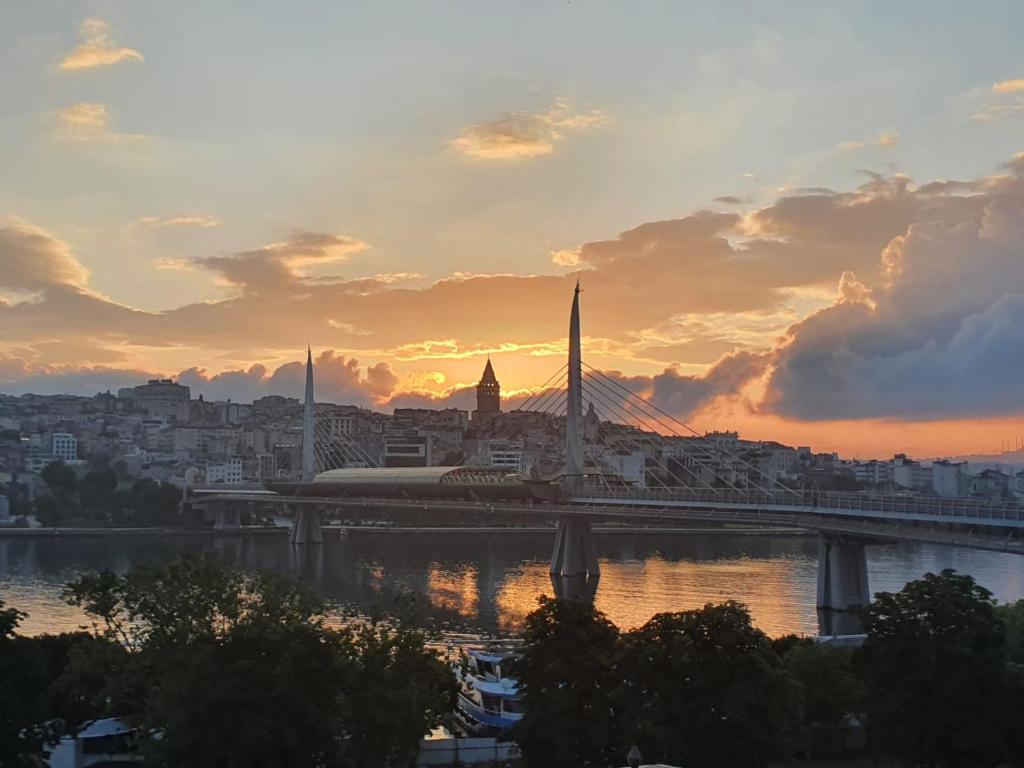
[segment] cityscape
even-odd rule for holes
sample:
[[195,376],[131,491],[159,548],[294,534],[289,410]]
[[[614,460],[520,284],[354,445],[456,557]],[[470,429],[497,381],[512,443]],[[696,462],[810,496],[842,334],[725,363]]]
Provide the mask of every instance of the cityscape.
[[[198,486],[241,486],[302,479],[303,403],[297,398],[269,394],[249,403],[192,398],[188,387],[165,378],[91,396],[49,395],[0,396],[0,481],[11,490],[0,501],[0,520],[12,525],[31,508],[31,501],[46,488],[40,474],[49,463],[60,462],[83,475],[92,468],[113,467],[121,480],[147,479],[185,489]],[[710,442],[723,451],[704,469],[708,477],[734,483],[755,469],[758,476],[798,488],[1024,501],[1024,470],[1011,452],[1006,461],[919,460],[905,455],[862,460],[771,441],[743,439],[737,432],[710,432],[698,437],[658,433],[657,424],[641,419],[614,421],[590,403],[583,418],[591,466],[616,475],[618,481],[642,488],[669,481],[695,446]],[[565,415],[532,410],[502,411],[500,387],[492,361],[488,358],[476,389],[476,409],[396,408],[389,414],[350,404],[316,403],[316,418],[321,430],[318,471],[347,467],[465,466],[498,469],[535,478],[557,476],[565,462]]]
[[650,2],[493,3],[36,0],[0,10],[0,768],[91,768],[1024,768],[1024,149],[1021,3]]

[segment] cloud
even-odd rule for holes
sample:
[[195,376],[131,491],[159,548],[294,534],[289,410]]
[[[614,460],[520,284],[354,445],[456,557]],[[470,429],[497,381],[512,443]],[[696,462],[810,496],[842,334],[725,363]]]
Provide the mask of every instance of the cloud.
[[88,271],[72,254],[68,244],[51,236],[43,230],[23,222],[13,221],[10,225],[0,229],[0,288],[15,291],[37,292],[56,286],[84,286],[88,279]]
[[838,149],[842,151],[853,151],[869,147],[873,147],[885,149],[893,148],[898,145],[900,138],[899,134],[894,131],[885,131],[875,138],[868,141],[853,141],[843,142],[838,145]]
[[1024,78],[1018,79],[1011,79],[994,83],[992,87],[993,92],[1000,93],[1012,93],[1022,91],[1024,91]]
[[730,195],[723,196],[714,197],[714,201],[717,202],[728,205],[736,205],[745,204],[751,202],[749,198],[742,198]]
[[990,105],[971,116],[972,120],[980,122],[992,122],[1014,116],[1020,114],[1024,114],[1024,98],[1018,98],[1016,101],[1009,103]]
[[[194,397],[201,393],[208,399],[230,399],[240,402],[248,402],[268,394],[276,394],[301,398],[304,392],[305,380],[305,362],[299,360],[281,365],[272,371],[262,365],[254,365],[244,370],[233,370],[211,375],[202,370],[193,368],[179,373],[177,381],[192,388]],[[391,395],[397,380],[386,362],[372,365],[364,370],[360,366],[358,360],[326,350],[314,358],[314,384],[317,401],[368,406],[376,404]]]
[[60,62],[59,69],[66,71],[77,71],[105,67],[128,61],[144,61],[143,55],[138,51],[131,48],[117,46],[110,33],[112,29],[107,22],[94,18],[89,18],[82,23],[79,30],[79,36],[82,42]]
[[956,417],[1002,416],[1024,410],[1016,383],[1024,377],[1024,209],[1021,198],[988,197],[980,220],[951,225],[936,221],[915,223],[884,250],[881,259],[886,282],[870,290],[845,274],[836,303],[794,326],[776,353],[764,408],[788,418],[810,419],[863,418],[932,419]]
[[114,143],[139,140],[145,138],[142,134],[121,133],[114,130],[109,112],[105,104],[94,102],[79,102],[57,112],[54,137],[59,141],[80,142],[95,142]]
[[550,252],[552,262],[557,266],[564,267],[571,267],[578,266],[580,262],[580,255],[578,249],[563,249]]
[[139,222],[151,228],[182,227],[189,227],[210,228],[220,226],[222,222],[219,218],[209,215],[179,215],[166,217],[152,216],[140,217]]
[[507,112],[491,120],[466,127],[449,144],[461,154],[477,159],[505,161],[540,157],[554,152],[556,144],[564,139],[567,133],[601,126],[607,122],[607,115],[597,110],[586,113],[574,113],[566,102],[558,101],[551,109],[532,112]]
[[300,280],[302,267],[317,264],[325,264],[341,262],[369,247],[366,243],[346,236],[311,232],[299,232],[284,241],[270,244],[261,248],[232,255],[196,259],[194,263],[219,274],[222,281],[246,293],[254,294],[275,293],[286,291]]
[[[137,385],[155,377],[163,377],[168,374],[127,368],[74,364],[53,366],[26,357],[0,356],[0,391],[17,394],[32,392],[43,394],[73,394],[89,396],[99,392]],[[170,377],[191,388],[193,398],[201,395],[208,400],[232,400],[236,402],[250,402],[265,395],[272,394],[301,398],[304,392],[305,361],[296,360],[271,370],[260,364],[241,369],[212,374],[198,368],[189,368]],[[314,383],[317,401],[359,405],[367,407],[385,402],[393,393],[398,380],[387,363],[378,363],[363,369],[356,360],[327,349],[314,359]]]
[[[709,211],[640,224],[615,236],[573,247],[583,284],[584,328],[591,362],[635,361],[703,379],[698,367],[722,357],[775,349],[768,363],[776,374],[763,410],[822,420],[831,413],[871,412],[844,383],[839,363],[826,348],[822,366],[800,364],[802,351],[813,349],[811,333],[831,339],[837,355],[849,348],[873,360],[843,329],[910,351],[926,343],[927,335],[904,339],[906,327],[941,329],[947,343],[965,315],[928,322],[878,324],[899,306],[909,313],[910,298],[888,299],[909,264],[894,243],[915,243],[925,225],[951,232],[988,231],[999,206],[1024,204],[1024,155],[990,175],[966,180],[938,180],[918,185],[907,177],[870,174],[855,190],[794,190],[748,213]],[[563,354],[567,308],[577,275],[457,275],[425,285],[410,285],[385,275],[346,279],[321,273],[368,246],[355,238],[329,233],[305,233],[253,250],[207,258],[161,262],[163,267],[205,270],[233,289],[228,296],[154,312],[136,310],[91,292],[83,269],[60,239],[33,228],[45,260],[23,257],[17,270],[0,270],[12,293],[0,303],[0,321],[7,353],[55,339],[113,349],[159,348],[163,359],[279,359],[306,341],[375,363],[390,361],[410,389],[414,370],[444,367],[456,387],[466,379],[459,362],[488,350],[502,350],[519,359]],[[972,249],[960,255],[965,276],[924,293],[929,302],[954,311],[961,289],[971,284]],[[1013,275],[1002,270],[996,292],[970,314],[980,314],[1013,288]],[[823,401],[805,378],[819,376],[831,401]],[[800,321],[823,308],[830,320]],[[921,283],[929,270],[918,267],[914,284]],[[1004,318],[1014,305],[1008,300],[999,306]],[[64,362],[58,349],[47,362]],[[960,402],[950,406],[975,412]],[[697,383],[681,385],[692,393]]]

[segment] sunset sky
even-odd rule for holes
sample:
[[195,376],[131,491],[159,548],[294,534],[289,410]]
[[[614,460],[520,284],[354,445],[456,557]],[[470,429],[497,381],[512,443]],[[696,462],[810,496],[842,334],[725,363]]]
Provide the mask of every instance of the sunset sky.
[[0,5],[0,391],[90,394],[157,375],[176,377],[204,396],[246,401],[270,392],[298,396],[306,341],[318,358],[319,398],[388,410],[396,405],[473,406],[469,391],[489,354],[512,405],[562,366],[571,286],[582,276],[584,358],[699,429],[725,429],[851,455],[991,453],[1024,431],[1024,3],[779,3],[358,3],[315,1],[10,0]]

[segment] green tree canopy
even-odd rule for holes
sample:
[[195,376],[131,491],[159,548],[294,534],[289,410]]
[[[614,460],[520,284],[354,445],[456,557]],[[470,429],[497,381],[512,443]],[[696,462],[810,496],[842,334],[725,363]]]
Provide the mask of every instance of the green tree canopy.
[[51,491],[58,499],[66,500],[72,497],[75,493],[77,485],[77,480],[74,470],[69,467],[62,461],[55,461],[47,465],[41,472],[41,477]]
[[538,608],[527,617],[524,631],[525,650],[515,669],[524,700],[525,714],[514,729],[514,736],[522,748],[528,765],[532,767],[563,766],[609,766],[622,758],[613,705],[615,692],[619,684],[617,665],[622,643],[617,628],[588,602],[556,600],[541,596]]
[[419,739],[454,705],[455,679],[445,664],[425,647],[425,638],[416,631],[374,623],[331,629],[324,624],[320,603],[298,584],[275,577],[243,574],[213,558],[186,557],[166,566],[140,568],[124,576],[106,572],[83,577],[68,586],[67,598],[95,617],[99,634],[128,651],[113,669],[111,694],[131,712],[129,720],[139,726],[148,763],[159,766],[372,766],[405,764],[415,755]]
[[941,768],[981,768],[998,764],[1003,756],[1006,695],[1005,630],[990,593],[968,576],[946,570],[909,583],[898,593],[878,593],[866,612],[867,639],[857,655],[856,663],[866,688],[865,706],[869,738],[875,751],[907,765]]
[[744,605],[732,601],[683,612],[658,614],[641,627],[626,634],[620,699],[621,727],[630,742],[636,742],[644,755],[691,768],[744,767],[765,766],[770,759],[785,753],[798,721],[798,691],[786,674],[766,635],[752,626],[749,614]]

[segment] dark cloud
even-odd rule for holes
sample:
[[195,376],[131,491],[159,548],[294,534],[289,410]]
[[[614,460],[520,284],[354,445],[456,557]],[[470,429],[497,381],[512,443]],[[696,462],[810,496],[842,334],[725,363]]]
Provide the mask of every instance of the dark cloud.
[[916,224],[887,247],[881,260],[885,283],[870,291],[848,279],[837,303],[792,327],[785,343],[777,350],[764,408],[787,417],[812,420],[846,418],[936,419],[953,417],[998,416],[1024,411],[1018,384],[1024,377],[1024,209],[1019,201],[989,198],[980,220],[951,226],[938,221]]

